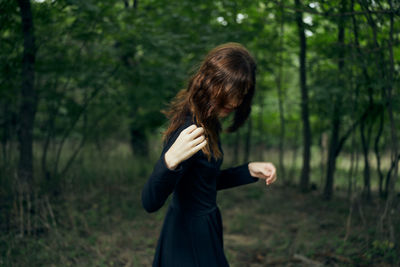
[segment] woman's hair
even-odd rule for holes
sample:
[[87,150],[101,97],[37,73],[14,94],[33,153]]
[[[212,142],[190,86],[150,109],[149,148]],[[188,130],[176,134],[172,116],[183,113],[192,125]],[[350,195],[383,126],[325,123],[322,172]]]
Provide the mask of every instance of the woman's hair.
[[222,153],[218,146],[218,140],[221,129],[221,125],[218,118],[218,114],[224,106],[232,101],[241,104],[236,107],[234,117],[232,124],[228,127],[227,132],[233,132],[241,126],[249,116],[251,109],[251,103],[254,93],[256,80],[255,76],[256,68],[256,63],[248,51],[241,45],[237,43],[226,43],[213,49],[208,53],[197,72],[189,79],[187,88],[180,91],[172,101],[168,109],[163,111],[170,121],[169,126],[163,135],[164,141],[168,139],[173,132],[183,124],[187,115],[191,112],[196,124],[204,128],[208,143],[202,150],[210,162],[212,155],[217,159],[222,158]]

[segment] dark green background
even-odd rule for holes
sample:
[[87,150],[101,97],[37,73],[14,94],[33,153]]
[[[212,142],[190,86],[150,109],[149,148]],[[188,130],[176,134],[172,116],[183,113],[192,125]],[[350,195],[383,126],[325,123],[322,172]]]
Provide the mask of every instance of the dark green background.
[[[0,256],[0,265],[12,266],[43,265],[122,266],[147,266],[150,262],[164,211],[150,215],[144,214],[140,202],[140,190],[149,175],[161,149],[161,133],[168,124],[161,112],[194,72],[210,49],[225,42],[240,42],[251,52],[257,63],[257,84],[250,120],[236,133],[222,135],[225,168],[251,160],[273,162],[278,170],[275,197],[265,194],[261,185],[222,193],[221,206],[226,208],[228,241],[235,233],[245,233],[250,220],[262,224],[269,208],[276,209],[280,221],[300,207],[282,205],[288,199],[319,209],[333,209],[341,219],[333,218],[335,227],[326,226],[330,232],[329,238],[322,238],[318,229],[300,228],[305,225],[319,225],[319,221],[303,222],[295,227],[278,223],[286,235],[273,241],[238,241],[239,248],[228,245],[228,257],[234,266],[254,266],[268,264],[286,265],[296,261],[296,254],[328,264],[399,264],[399,195],[395,189],[398,178],[400,107],[399,83],[400,55],[400,7],[397,1],[342,0],[334,1],[273,1],[243,0],[234,1],[144,0],[131,1],[87,0],[30,1],[34,39],[33,79],[27,76],[23,61],[24,48],[20,1],[0,0]],[[20,109],[23,103],[32,103],[23,81],[34,82],[28,89],[37,94],[32,130],[32,141],[18,137],[27,129],[23,119],[30,117]],[[307,100],[302,102],[299,61],[304,50]],[[308,110],[310,145],[304,143],[302,103]],[[21,163],[21,148],[32,145],[33,155]],[[303,230],[315,233],[310,237],[302,236],[295,247],[292,237]],[[251,211],[243,205],[234,210],[237,200],[257,202]],[[299,189],[300,175],[308,163],[310,170],[302,173],[309,179]],[[26,178],[21,176],[21,170],[31,163],[33,167]],[[262,253],[274,247],[277,259]],[[310,161],[304,162],[303,150],[311,151]],[[256,237],[264,230],[256,228],[247,235]],[[346,227],[348,218],[358,231]],[[300,37],[303,33],[306,43],[301,47]],[[334,160],[333,169],[328,168],[329,159]],[[302,242],[319,239],[309,246]],[[238,251],[254,256],[244,257]],[[246,211],[255,217],[246,218]]]

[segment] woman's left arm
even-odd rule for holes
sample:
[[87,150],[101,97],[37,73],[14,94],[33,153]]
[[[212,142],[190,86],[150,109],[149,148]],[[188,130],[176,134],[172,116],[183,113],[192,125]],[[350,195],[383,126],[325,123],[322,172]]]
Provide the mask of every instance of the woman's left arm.
[[258,181],[260,179],[265,179],[267,185],[268,185],[276,181],[276,168],[272,163],[268,162],[251,162],[235,167],[226,169],[221,171],[217,179],[217,190],[220,190],[234,187],[251,183]]

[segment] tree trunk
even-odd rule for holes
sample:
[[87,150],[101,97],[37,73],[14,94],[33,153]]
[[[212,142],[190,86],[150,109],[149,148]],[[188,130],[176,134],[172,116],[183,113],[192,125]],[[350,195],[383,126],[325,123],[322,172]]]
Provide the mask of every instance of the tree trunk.
[[369,153],[369,145],[368,147],[369,140],[366,140],[364,132],[365,126],[365,120],[361,122],[360,132],[362,144],[363,153],[364,157],[364,172],[363,170],[364,178],[364,183],[363,196],[369,201],[371,196],[370,187],[370,171],[368,155]]
[[264,99],[263,94],[260,94],[259,99],[260,110],[259,114],[258,127],[258,132],[259,132],[261,137],[259,141],[260,141],[258,146],[257,144],[257,151],[258,159],[261,161],[263,161],[264,143],[264,124],[263,120],[264,104]]
[[[350,205],[353,206],[354,194],[356,191],[356,187],[358,164],[358,149],[356,139],[357,130],[352,135],[351,144],[350,167],[348,178],[348,197]],[[351,118],[355,118],[356,113],[358,109],[359,90],[359,86],[356,84],[354,84],[355,77],[354,72],[354,67],[352,67],[350,73],[350,78],[351,90],[354,91],[353,102],[353,108],[351,114]],[[354,66],[355,57],[355,53],[352,53],[352,60],[351,65]],[[351,3],[351,10],[353,10],[353,0]],[[351,123],[354,124],[354,121]]]
[[[386,97],[388,102],[388,112],[390,124],[392,144],[391,147],[391,167],[388,174],[391,174],[393,169],[393,176],[389,176],[389,181],[390,185],[384,211],[380,219],[380,229],[382,232],[383,228],[384,221],[387,220],[387,227],[384,228],[389,229],[389,234],[391,242],[395,243],[395,245],[399,245],[396,241],[395,237],[394,228],[392,221],[392,210],[394,210],[393,206],[396,190],[395,192],[395,187],[398,177],[398,165],[400,158],[400,154],[398,148],[398,143],[395,118],[393,114],[392,85],[395,79],[394,57],[393,52],[393,43],[394,21],[393,13],[390,13],[390,26],[388,48],[390,57],[389,80]],[[390,10],[393,11],[393,5],[391,0],[389,0]]]
[[130,134],[131,140],[131,148],[135,156],[148,156],[149,149],[148,148],[148,140],[146,134],[143,130],[144,129],[138,129],[133,125],[131,125]]
[[12,160],[12,155],[11,151],[13,151],[13,142],[12,138],[15,133],[17,119],[17,115],[15,111],[11,108],[10,103],[7,99],[3,99],[1,104],[3,107],[3,111],[5,119],[3,123],[0,125],[1,131],[2,129],[1,142],[2,150],[1,155],[2,153],[2,159],[0,163],[3,168],[7,168],[10,164],[11,158]]
[[35,43],[34,28],[31,8],[29,0],[18,0],[22,22],[22,26],[24,41],[24,45],[21,76],[22,80],[21,89],[21,101],[19,115],[19,120],[18,137],[19,147],[18,180],[20,195],[20,227],[21,235],[23,235],[25,231],[25,226],[23,214],[26,213],[27,229],[28,235],[30,232],[30,211],[24,213],[24,202],[26,202],[29,208],[34,174],[33,165],[33,133],[34,121],[37,108],[37,94],[34,87],[35,75],[34,69],[36,52]]
[[[377,64],[381,80],[383,81],[387,80],[386,73],[387,72],[386,67],[387,65],[385,61],[384,50],[380,47],[377,36],[378,32],[377,25],[374,19],[368,6],[365,2],[360,2],[360,4],[365,11],[366,17],[368,23],[372,29],[373,35],[373,41],[374,45],[378,52]],[[383,174],[381,170],[380,162],[379,147],[379,140],[381,136],[383,130],[384,110],[385,106],[380,104],[382,111],[380,114],[380,122],[379,129],[377,135],[375,139],[374,146],[375,153],[377,160],[377,167],[379,178],[379,193],[382,198],[385,194],[383,191]],[[364,178],[365,182],[364,194],[369,201],[370,197],[370,177],[369,164],[365,164],[369,168],[364,170],[365,176]],[[381,93],[382,103],[386,102],[385,101],[385,96],[386,90],[385,86],[381,86]],[[371,105],[373,105],[373,95],[372,88],[369,88],[369,100]],[[369,140],[369,136],[368,135],[367,148],[368,153]],[[372,123],[371,124],[369,131],[371,131]]]
[[[374,149],[376,157],[377,163],[377,169],[379,177],[379,196],[382,197],[384,196],[383,191],[383,183],[384,177],[381,168],[381,159],[379,149],[379,141],[381,137],[383,132],[384,118],[384,112],[381,112],[380,117],[380,121],[379,126],[378,133],[375,139],[374,145]],[[385,99],[382,99],[382,103],[384,100]]]
[[337,113],[341,112],[338,110],[339,106],[337,102],[334,106],[332,126],[331,131],[331,135],[328,154],[327,171],[326,181],[325,186],[324,193],[323,195],[325,199],[331,199],[333,194],[334,179],[334,175],[336,164],[336,150],[338,146],[339,133],[340,121],[339,116],[341,116]]
[[248,128],[247,129],[245,144],[244,158],[244,162],[248,162],[249,161],[251,145],[252,126],[252,120],[250,116],[247,123]]
[[326,169],[325,171],[326,166],[325,165],[327,161],[328,149],[328,144],[329,138],[327,133],[325,132],[324,131],[321,135],[320,140],[320,155],[321,153],[320,160],[320,170],[321,168],[320,177],[320,184],[322,190],[324,181],[323,180],[324,176]]
[[[306,39],[304,25],[301,11],[296,11],[296,20],[298,28],[298,32],[300,41],[300,52],[299,56],[300,66],[299,74],[300,78],[301,96],[301,113],[303,125],[303,140],[304,144],[303,151],[303,163],[300,180],[300,190],[304,192],[308,191],[309,187],[310,166],[311,150],[311,135],[309,119],[308,102],[308,94],[306,82]],[[302,8],[300,0],[295,0],[295,3],[297,10],[301,10]]]
[[[146,132],[146,128],[140,125],[136,121],[138,110],[137,104],[138,102],[137,97],[134,91],[130,102],[134,103],[130,105],[130,117],[132,121],[129,126],[130,140],[130,144],[132,152],[134,156],[141,156],[148,157],[149,153],[149,149],[148,138]],[[122,53],[120,57],[121,61],[126,68],[129,69],[139,68],[138,63],[134,59],[136,53],[135,49],[126,50],[123,45],[121,51]],[[138,0],[133,0],[131,5],[129,0],[124,0],[126,12],[132,12],[131,9],[132,7],[135,13],[138,7]],[[117,47],[121,46],[118,41],[115,45]],[[135,45],[130,45],[130,47],[135,47]],[[130,76],[128,81],[131,81]],[[126,40],[122,41],[126,43]]]
[[[293,181],[293,178],[297,172],[297,155],[299,150],[300,144],[297,144],[301,141],[297,138],[295,138],[293,144],[291,145],[292,147],[293,152],[292,153],[292,157],[290,170],[288,176],[286,180],[286,184],[289,185],[291,185]],[[300,133],[296,130],[300,127],[295,127],[296,131],[295,136],[298,136]],[[298,126],[297,124],[296,126]],[[300,125],[300,122],[299,123]]]
[[[342,97],[340,93],[334,96],[333,99],[332,125],[328,156],[326,182],[323,196],[326,199],[331,199],[333,194],[334,179],[334,175],[336,167],[336,161],[339,150],[339,134],[341,123],[341,117]],[[345,28],[345,24],[344,17],[340,15],[338,23],[338,44],[339,48],[338,57],[338,86],[344,85],[344,58]],[[344,13],[346,9],[346,0],[341,0],[341,13]]]
[[279,63],[279,67],[277,80],[278,100],[279,110],[280,124],[279,147],[279,172],[282,179],[284,183],[286,178],[284,164],[284,150],[285,128],[284,103],[284,90],[282,85],[283,77],[283,60],[284,44],[283,40],[284,36],[284,11],[283,0],[281,6],[280,37],[280,42]]
[[[136,10],[138,6],[138,0],[133,0],[132,7],[134,7],[132,8]],[[123,0],[125,7],[126,8],[130,8],[129,0]]]

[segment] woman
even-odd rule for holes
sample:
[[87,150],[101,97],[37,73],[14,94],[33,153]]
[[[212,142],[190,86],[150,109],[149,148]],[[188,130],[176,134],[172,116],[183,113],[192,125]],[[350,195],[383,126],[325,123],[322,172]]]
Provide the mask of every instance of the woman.
[[169,195],[173,192],[173,197],[168,209],[157,245],[153,266],[193,267],[229,266],[223,251],[222,222],[220,212],[216,204],[217,191],[254,182],[260,179],[265,179],[267,186],[276,180],[276,171],[273,164],[266,162],[251,162],[237,167],[220,170],[223,154],[219,138],[221,128],[220,119],[234,111],[233,124],[227,129],[228,133],[237,130],[245,121],[250,113],[250,107],[255,88],[255,78],[256,64],[247,50],[239,44],[229,43],[214,48],[206,57],[197,73],[189,81],[187,89],[180,91],[175,98],[166,114],[170,121],[169,127],[164,134],[164,147],[152,173],[142,191],[142,203],[147,212],[153,212],[162,207]]

